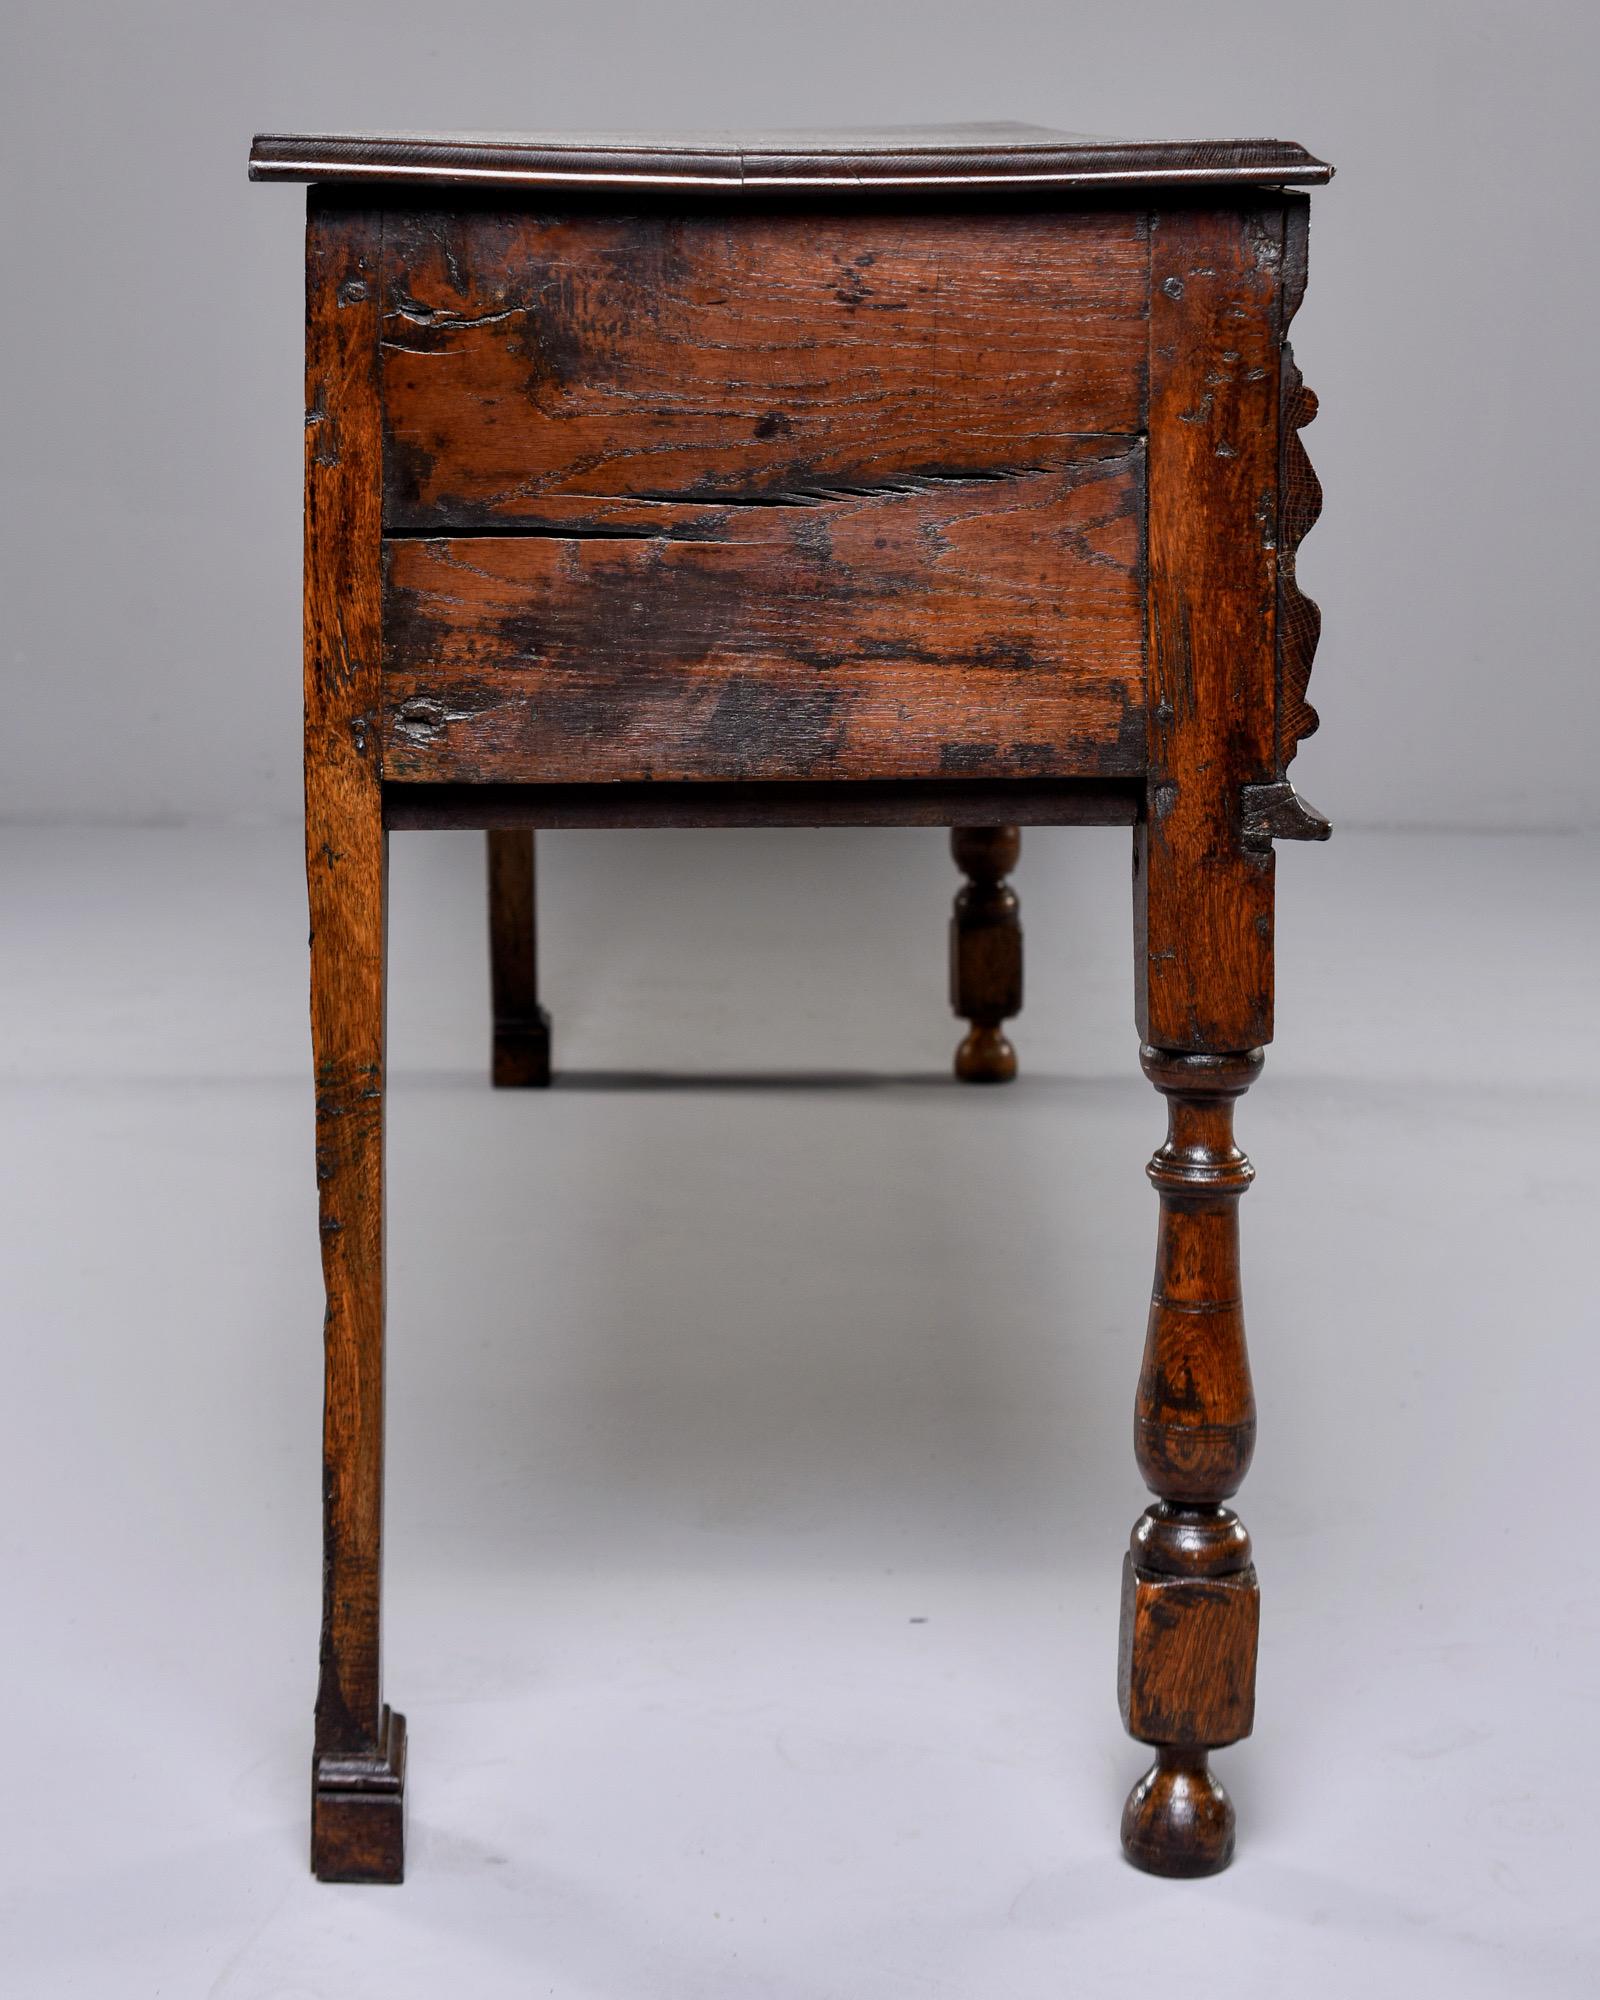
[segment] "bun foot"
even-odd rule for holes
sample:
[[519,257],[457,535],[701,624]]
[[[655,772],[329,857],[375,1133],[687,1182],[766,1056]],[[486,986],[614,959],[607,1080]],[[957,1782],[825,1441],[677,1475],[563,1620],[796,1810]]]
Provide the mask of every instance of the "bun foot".
[[1018,1068],[1016,1050],[998,1026],[974,1026],[960,1044],[956,1053],[954,1067],[957,1080],[968,1083],[1000,1083],[1014,1080]]
[[1209,1770],[1206,1753],[1164,1748],[1158,1752],[1157,1761],[1131,1791],[1122,1816],[1121,1841],[1128,1860],[1145,1872],[1168,1877],[1196,1877],[1221,1872],[1233,1859],[1235,1840],[1235,1810],[1224,1789]]

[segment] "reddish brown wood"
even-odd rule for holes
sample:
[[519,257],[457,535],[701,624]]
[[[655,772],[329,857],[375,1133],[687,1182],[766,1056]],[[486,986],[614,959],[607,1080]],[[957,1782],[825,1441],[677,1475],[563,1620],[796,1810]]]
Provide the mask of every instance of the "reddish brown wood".
[[1113,776],[1143,766],[1139,450],[1099,446],[1067,470],[976,482],[935,483],[840,501],[732,509],[671,503],[576,535],[562,525],[515,538],[388,544],[384,756],[391,780],[513,781]]
[[950,930],[950,977],[952,1010],[971,1024],[955,1055],[955,1075],[963,1082],[990,1083],[1014,1080],[1017,1069],[1016,1053],[1001,1024],[1021,1011],[1023,996],[1022,936],[1017,895],[1006,879],[1017,865],[1021,843],[1018,827],[1012,826],[958,827],[952,831],[952,852],[957,865],[969,879],[957,895]]
[[1233,1106],[1262,1066],[1260,1050],[1213,1056],[1144,1048],[1145,1072],[1168,1101],[1168,1137],[1148,1168],[1162,1204],[1156,1274],[1136,1404],[1135,1449],[1141,1473],[1159,1501],[1136,1524],[1124,1571],[1119,1689],[1125,1727],[1161,1754],[1127,1801],[1122,1840],[1129,1858],[1150,1873],[1200,1875],[1227,1866],[1234,1847],[1234,1809],[1207,1766],[1207,1752],[1249,1734],[1252,1725],[1259,1597],[1248,1537],[1225,1501],[1236,1491],[1248,1467],[1255,1436],[1255,1409],[1245,1339],[1239,1271],[1237,1208],[1254,1172],[1233,1139]]
[[322,1879],[401,1879],[404,1723],[384,1709],[379,1688],[383,1473],[385,834],[382,815],[380,739],[380,446],[376,381],[379,231],[376,218],[320,205],[313,197],[308,218],[305,525],[305,763],[307,867],[311,928],[311,1021],[316,1083],[317,1166],[325,1289],[324,1590],[313,1780],[312,1865]]
[[1136,841],[1137,1017],[1145,1041],[1172,1050],[1245,1049],[1271,1040],[1273,852],[1246,844],[1242,828],[1241,787],[1277,779],[1276,551],[1279,384],[1278,284],[1283,262],[1282,212],[1195,208],[1162,212],[1153,227],[1149,481],[1148,816]]
[[1072,464],[1086,435],[1135,439],[1143,431],[1148,249],[1146,218],[1132,208],[1103,211],[988,210],[981,220],[933,209],[865,216],[855,210],[401,213],[386,218],[383,395],[388,438],[386,520],[390,533],[431,535],[548,518],[554,496],[834,500],[920,478],[1017,474]]
[[538,1001],[537,932],[534,836],[532,830],[492,829],[486,835],[487,856],[492,1020],[492,1083],[501,1088],[549,1086],[551,1078],[551,1039],[549,1015]]

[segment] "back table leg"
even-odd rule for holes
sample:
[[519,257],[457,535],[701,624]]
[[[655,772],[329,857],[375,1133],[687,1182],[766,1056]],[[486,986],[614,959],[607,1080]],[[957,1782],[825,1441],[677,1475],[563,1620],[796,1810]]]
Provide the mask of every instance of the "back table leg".
[[492,1013],[492,1081],[495,1087],[547,1087],[551,1080],[550,1016],[538,1001],[534,834],[531,830],[490,830],[487,837]]
[[1016,1051],[1000,1025],[1020,1012],[1022,1004],[1022,941],[1018,898],[1006,878],[1016,867],[1020,851],[1020,831],[1014,826],[958,827],[952,830],[952,852],[957,865],[968,879],[956,898],[951,927],[951,1002],[954,1013],[970,1022],[969,1031],[957,1049],[954,1066],[957,1079],[971,1083],[1010,1082],[1017,1073]]

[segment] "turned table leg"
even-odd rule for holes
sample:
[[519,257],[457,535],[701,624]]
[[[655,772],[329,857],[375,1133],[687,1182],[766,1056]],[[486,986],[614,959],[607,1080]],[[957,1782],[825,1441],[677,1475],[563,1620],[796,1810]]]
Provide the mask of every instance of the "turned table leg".
[[493,1036],[491,1080],[496,1087],[546,1087],[551,1081],[550,1017],[538,1001],[534,832],[530,830],[490,830],[487,835],[488,893]]
[[1237,1207],[1254,1171],[1233,1139],[1233,1105],[1261,1068],[1261,1050],[1229,1055],[1181,1054],[1146,1046],[1141,1053],[1145,1073],[1168,1100],[1168,1136],[1147,1169],[1162,1203],[1156,1273],[1136,1405],[1135,1450],[1140,1471],[1157,1499],[1135,1525],[1124,1567],[1119,1688],[1124,1723],[1132,1736],[1157,1748],[1157,1760],[1126,1801],[1121,1836],[1128,1858],[1150,1872],[1172,1876],[1208,1874],[1228,1865],[1234,1846],[1234,1808],[1208,1767],[1208,1752],[1249,1735],[1253,1721],[1259,1594],[1247,1532],[1225,1501],[1236,1492],[1248,1468],[1255,1436],[1255,1414],[1241,1303]]
[[957,1049],[954,1064],[956,1078],[971,1084],[1012,1081],[1017,1071],[1016,1051],[1000,1025],[1020,1012],[1022,1004],[1022,941],[1018,897],[1006,879],[1016,866],[1020,850],[1020,833],[1017,827],[955,827],[951,839],[954,860],[969,880],[957,893],[951,925],[951,1005],[956,1015],[969,1021],[969,1031]]
[[312,1863],[323,1880],[398,1882],[403,1873],[405,1722],[384,1705],[379,1684],[384,1422],[384,1167],[386,860],[376,719],[380,712],[379,435],[376,384],[379,243],[376,219],[313,196],[308,225],[305,601],[305,784],[307,880],[311,931],[311,1026],[316,1089],[316,1163],[325,1294],[324,1525],[323,1605],[312,1783]]

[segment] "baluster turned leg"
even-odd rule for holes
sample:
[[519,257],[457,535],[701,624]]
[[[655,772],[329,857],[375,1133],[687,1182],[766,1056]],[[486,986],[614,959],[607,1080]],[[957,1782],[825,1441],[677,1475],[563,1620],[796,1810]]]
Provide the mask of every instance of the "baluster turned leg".
[[487,833],[492,1013],[492,1082],[495,1087],[546,1087],[551,1081],[551,1038],[549,1014],[538,1002],[534,834],[528,830],[498,830]]
[[1000,1025],[1020,1012],[1022,1004],[1022,941],[1018,897],[1006,879],[1016,866],[1020,850],[1020,831],[1015,826],[953,828],[952,851],[957,865],[969,879],[956,896],[951,929],[951,1002],[954,1013],[971,1024],[956,1053],[954,1066],[957,1079],[974,1084],[1012,1081],[1017,1071],[1016,1051]]
[[1119,1682],[1124,1723],[1133,1737],[1157,1748],[1157,1759],[1127,1800],[1122,1823],[1123,1850],[1137,1866],[1169,1877],[1208,1874],[1227,1866],[1234,1849],[1234,1809],[1208,1767],[1208,1752],[1249,1735],[1253,1719],[1259,1595],[1248,1533],[1225,1502],[1243,1482],[1254,1444],[1255,1415],[1241,1303],[1237,1210],[1254,1170],[1233,1139],[1233,1105],[1261,1070],[1262,1053],[1184,1054],[1145,1047],[1142,1067],[1168,1103],[1169,1135],[1147,1169],[1162,1201],[1156,1275],[1136,1407],[1135,1448],[1139,1469],[1157,1499],[1135,1526],[1124,1571]]

